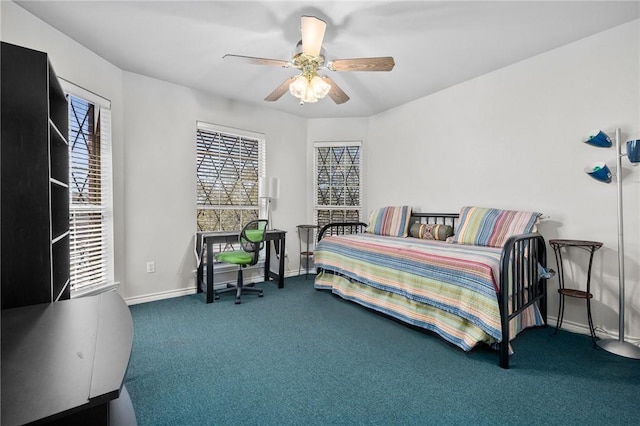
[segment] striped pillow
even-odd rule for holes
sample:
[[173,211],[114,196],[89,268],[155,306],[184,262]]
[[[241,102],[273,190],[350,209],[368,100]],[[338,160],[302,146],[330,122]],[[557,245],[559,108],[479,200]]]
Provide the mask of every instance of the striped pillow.
[[401,206],[397,207],[385,207],[372,211],[369,218],[369,225],[366,232],[374,234],[388,236],[407,237],[411,213],[411,207],[407,206]]
[[514,235],[533,232],[541,213],[533,212],[515,211],[476,207],[463,207],[460,212],[460,217],[456,232],[452,242],[456,243],[494,247],[502,247],[508,238]]

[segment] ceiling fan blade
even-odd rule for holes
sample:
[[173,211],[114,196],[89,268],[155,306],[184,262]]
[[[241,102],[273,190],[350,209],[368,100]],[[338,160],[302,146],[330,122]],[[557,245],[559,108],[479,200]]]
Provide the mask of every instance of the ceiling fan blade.
[[255,65],[277,66],[286,68],[290,66],[289,62],[282,60],[253,57],[237,55],[227,54],[222,57],[227,62],[240,62],[247,63]]
[[279,86],[264,99],[266,101],[277,101],[285,93],[290,90],[289,89],[290,84],[298,77],[290,77]]
[[329,90],[328,95],[336,104],[341,104],[347,102],[350,98],[330,77],[326,76],[322,76],[322,79],[326,81],[327,83],[331,85],[331,89]]
[[394,67],[395,63],[393,57],[373,57],[371,58],[347,59],[338,59],[331,61],[327,64],[327,68],[333,71],[391,71]]
[[315,17],[309,16],[302,16],[301,21],[302,45],[303,53],[309,56],[316,57],[320,55],[323,40],[326,28],[326,22],[323,21]]

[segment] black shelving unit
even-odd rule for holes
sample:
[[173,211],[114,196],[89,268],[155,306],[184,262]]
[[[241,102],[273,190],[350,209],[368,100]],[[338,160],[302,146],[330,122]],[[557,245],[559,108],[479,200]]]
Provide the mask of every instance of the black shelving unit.
[[1,107],[1,201],[2,205],[1,248],[2,309],[12,308],[69,299],[69,212],[68,157],[68,108],[67,99],[46,53],[3,42],[0,47]]

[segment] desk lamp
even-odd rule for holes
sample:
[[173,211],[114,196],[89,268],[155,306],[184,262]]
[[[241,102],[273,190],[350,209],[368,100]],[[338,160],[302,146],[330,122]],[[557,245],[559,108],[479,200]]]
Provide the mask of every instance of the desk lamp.
[[261,199],[266,199],[267,205],[267,211],[268,229],[274,229],[271,218],[272,213],[272,209],[271,202],[279,197],[279,178],[271,178],[261,177],[259,180],[259,184],[258,197]]

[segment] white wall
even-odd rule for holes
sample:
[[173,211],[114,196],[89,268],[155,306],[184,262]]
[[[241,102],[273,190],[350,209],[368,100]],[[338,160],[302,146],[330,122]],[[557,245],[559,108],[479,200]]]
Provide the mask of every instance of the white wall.
[[124,179],[123,160],[124,156],[123,127],[122,71],[116,67],[42,21],[12,2],[0,1],[0,38],[6,42],[46,52],[50,55],[51,62],[58,76],[110,100],[112,107],[112,131],[113,147],[114,233],[115,280],[124,284],[126,256],[124,248],[125,238],[124,216],[125,210],[122,200],[124,188]]
[[[595,324],[617,334],[618,294],[616,204],[616,186],[598,183],[583,172],[585,166],[597,160],[607,161],[610,167],[615,165],[615,151],[593,148],[580,141],[592,128],[601,128],[612,136],[616,127],[622,128],[623,140],[640,138],[640,70],[639,21],[635,21],[483,76],[372,117],[368,129],[366,197],[369,209],[386,205],[409,204],[422,211],[455,212],[465,205],[539,211],[550,217],[539,226],[546,239],[565,238],[601,241],[605,246],[596,253],[593,275],[593,315]],[[640,203],[640,167],[632,168],[625,157],[623,161],[626,258],[626,299],[627,335],[640,336]],[[567,299],[565,321],[587,324],[584,300]],[[551,317],[557,314],[557,279],[552,279],[549,288]],[[580,252],[570,257],[585,265],[571,270],[579,281],[583,279],[586,260]],[[553,254],[548,259],[555,269]]]
[[[120,282],[119,291],[130,303],[191,292],[195,290],[194,275],[193,236],[196,228],[195,197],[195,125],[198,120],[266,134],[267,176],[280,178],[280,198],[274,202],[273,221],[276,227],[287,231],[287,248],[290,253],[286,271],[298,271],[298,244],[296,225],[307,220],[307,208],[305,203],[306,149],[306,120],[264,108],[256,108],[150,78],[122,71],[11,2],[0,2],[1,37],[4,41],[47,52],[58,75],[112,101],[116,281]],[[148,274],[144,265],[151,260],[156,261],[156,273]]]
[[[190,89],[131,73],[125,72],[123,82],[125,117],[124,135],[126,140],[125,159],[126,188],[124,202],[126,209],[125,215],[127,264],[126,269],[127,286],[126,295],[132,299],[160,293],[171,295],[191,290],[195,286],[194,275],[193,234],[196,228],[196,198],[195,169],[196,147],[196,120],[266,134],[267,175],[280,178],[280,196],[274,203],[272,218],[276,228],[288,230],[289,261],[286,265],[288,269],[298,271],[296,224],[305,221],[305,186],[302,177],[306,176],[306,166],[302,160],[306,151],[306,120],[264,108],[257,108],[239,104]],[[156,261],[156,274],[146,274],[145,263],[151,260]]]
[[[461,206],[472,204],[505,208],[538,210],[551,217],[539,227],[546,238],[594,239],[606,244],[597,254],[594,267],[594,322],[615,333],[617,329],[617,251],[615,186],[594,182],[581,171],[585,165],[599,159],[612,163],[614,151],[593,148],[579,142],[590,129],[599,127],[609,132],[622,127],[624,137],[640,138],[640,65],[638,20],[369,118],[306,120],[262,108],[238,104],[211,95],[120,70],[14,4],[1,1],[1,40],[48,52],[59,75],[112,101],[113,119],[116,280],[121,282],[120,292],[129,300],[138,301],[193,290],[193,233],[195,229],[195,122],[199,120],[267,134],[267,175],[280,178],[281,193],[272,214],[275,225],[288,231],[288,271],[298,271],[296,225],[312,220],[313,141],[363,140],[364,212],[383,205],[409,204],[422,211],[458,211]],[[628,334],[640,337],[640,168],[631,169],[625,159],[625,216]],[[585,325],[584,301],[567,300],[566,320]],[[550,314],[555,316],[557,280],[550,281]],[[155,259],[158,272],[147,275],[144,263]],[[571,269],[578,280],[585,274],[582,267]]]

